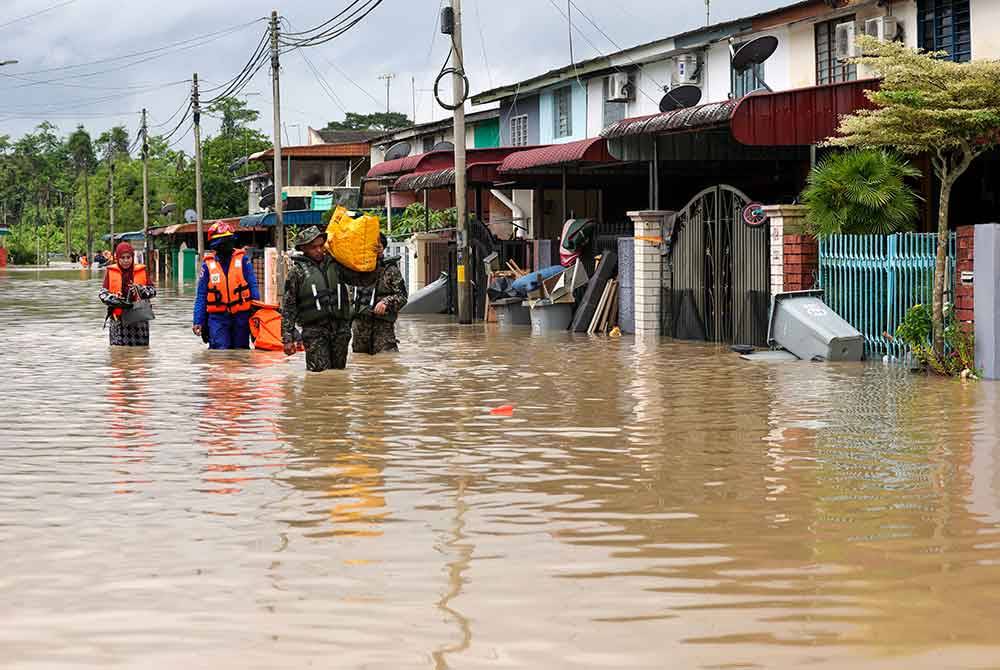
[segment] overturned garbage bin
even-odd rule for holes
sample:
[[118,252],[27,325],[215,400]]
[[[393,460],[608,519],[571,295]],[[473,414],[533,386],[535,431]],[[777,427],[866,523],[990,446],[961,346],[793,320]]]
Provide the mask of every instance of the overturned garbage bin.
[[822,301],[823,290],[778,293],[772,300],[768,337],[769,344],[777,344],[805,361],[861,361],[864,354],[864,337]]

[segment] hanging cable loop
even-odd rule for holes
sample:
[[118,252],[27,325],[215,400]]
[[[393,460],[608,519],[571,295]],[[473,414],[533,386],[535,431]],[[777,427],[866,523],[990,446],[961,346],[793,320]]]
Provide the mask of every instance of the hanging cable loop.
[[[470,83],[468,78],[464,72],[464,68],[446,67],[454,51],[454,43],[445,61],[445,65],[435,80],[433,90],[435,98],[439,105],[446,110],[453,111],[460,108],[464,105],[470,94]],[[460,76],[463,84],[463,92],[459,99],[450,104],[443,100],[440,93],[440,83],[446,78],[455,75]]]

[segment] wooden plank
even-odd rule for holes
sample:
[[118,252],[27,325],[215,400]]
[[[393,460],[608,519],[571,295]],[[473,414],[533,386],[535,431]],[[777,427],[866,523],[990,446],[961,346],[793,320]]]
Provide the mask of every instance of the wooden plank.
[[585,333],[593,317],[607,282],[615,276],[617,272],[618,261],[617,254],[613,252],[607,252],[603,256],[588,284],[583,300],[578,307],[571,325],[571,332]]

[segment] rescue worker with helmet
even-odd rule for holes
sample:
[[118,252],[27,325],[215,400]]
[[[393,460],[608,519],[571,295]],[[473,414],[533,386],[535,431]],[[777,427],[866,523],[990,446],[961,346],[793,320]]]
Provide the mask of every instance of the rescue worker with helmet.
[[234,228],[227,222],[217,222],[208,229],[208,241],[210,250],[205,253],[204,260],[199,278],[194,309],[192,331],[207,341],[211,350],[250,349],[250,318],[251,302],[260,300],[259,290],[251,260],[242,248],[236,248]]
[[400,310],[407,304],[408,291],[398,265],[399,257],[386,258],[383,253],[388,245],[384,234],[379,234],[379,255],[375,271],[377,279],[371,288],[356,289],[354,305],[355,312],[353,324],[353,352],[374,355],[386,351],[398,351],[398,342],[396,338],[394,326]]
[[284,353],[290,356],[296,352],[296,325],[301,326],[307,369],[312,372],[346,368],[351,336],[351,296],[346,285],[369,286],[375,282],[376,272],[357,272],[342,265],[331,256],[326,247],[327,236],[318,227],[310,226],[302,231],[295,239],[295,248],[302,253],[291,256],[293,263],[285,283],[282,320],[282,336]]

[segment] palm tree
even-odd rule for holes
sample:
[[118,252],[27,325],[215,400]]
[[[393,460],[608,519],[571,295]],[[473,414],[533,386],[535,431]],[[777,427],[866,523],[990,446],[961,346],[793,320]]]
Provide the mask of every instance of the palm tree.
[[829,156],[811,171],[801,202],[807,207],[807,224],[812,233],[819,237],[841,234],[888,234],[911,229],[918,214],[917,195],[905,180],[921,177],[921,172],[904,160],[885,150],[851,150]]
[[77,130],[68,138],[68,147],[72,163],[80,177],[84,180],[87,229],[87,253],[88,259],[93,260],[93,236],[91,222],[89,191],[89,174],[95,165],[96,161],[92,140],[89,134],[82,125],[78,125]]

